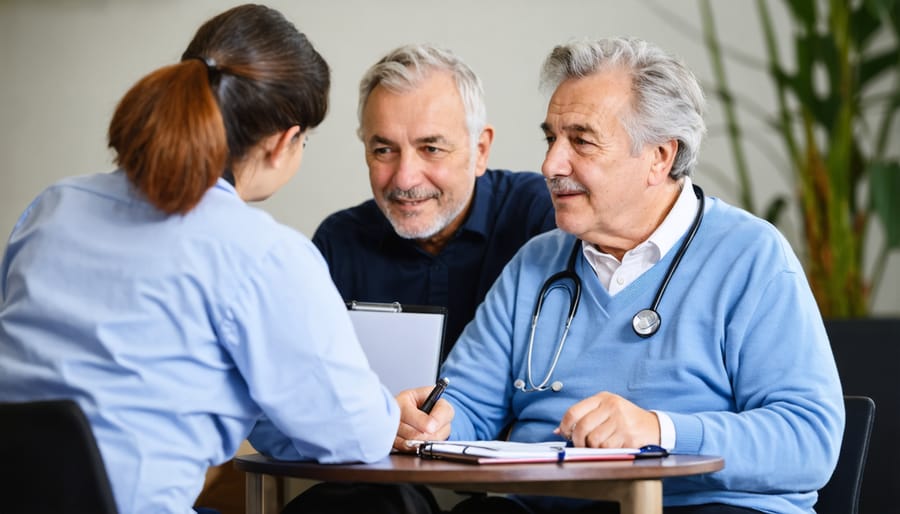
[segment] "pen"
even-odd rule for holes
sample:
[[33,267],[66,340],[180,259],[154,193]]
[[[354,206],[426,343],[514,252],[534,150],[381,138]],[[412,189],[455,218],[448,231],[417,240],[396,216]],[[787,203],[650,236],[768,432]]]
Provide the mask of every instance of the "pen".
[[644,457],[666,457],[670,454],[666,449],[658,445],[654,445],[646,445],[639,448],[639,453],[635,456],[639,458]]
[[441,377],[438,381],[420,408],[420,410],[426,413],[430,413],[435,404],[449,384],[449,379],[445,377]]

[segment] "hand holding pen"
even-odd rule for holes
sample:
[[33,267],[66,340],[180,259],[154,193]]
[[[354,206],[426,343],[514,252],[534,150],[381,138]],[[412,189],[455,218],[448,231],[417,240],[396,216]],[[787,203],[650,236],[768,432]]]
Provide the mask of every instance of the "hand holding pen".
[[402,391],[396,398],[401,410],[400,422],[394,444],[394,449],[403,452],[409,452],[415,449],[406,442],[408,441],[439,440],[447,439],[450,433],[450,424],[454,414],[454,410],[451,404],[444,402],[438,405],[438,401],[450,382],[447,378],[442,378],[432,387],[425,386]]

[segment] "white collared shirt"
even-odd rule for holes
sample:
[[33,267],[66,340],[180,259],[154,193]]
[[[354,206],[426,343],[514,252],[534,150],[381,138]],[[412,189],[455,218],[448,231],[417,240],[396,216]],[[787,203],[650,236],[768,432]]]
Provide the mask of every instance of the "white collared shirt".
[[[671,210],[649,238],[624,254],[621,262],[615,257],[599,250],[593,245],[583,241],[583,252],[587,261],[594,270],[601,283],[612,296],[624,289],[663,258],[666,254],[687,231],[693,222],[698,206],[698,199],[694,193],[690,177],[684,177],[681,192]],[[675,447],[676,437],[674,424],[669,416],[659,411],[653,411],[658,417],[660,428],[660,445],[670,450]]]

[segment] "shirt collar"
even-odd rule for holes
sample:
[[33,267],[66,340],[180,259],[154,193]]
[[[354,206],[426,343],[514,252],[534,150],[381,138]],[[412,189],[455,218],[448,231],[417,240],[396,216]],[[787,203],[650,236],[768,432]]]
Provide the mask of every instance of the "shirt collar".
[[647,241],[656,246],[659,252],[659,260],[663,257],[687,231],[691,225],[696,214],[698,201],[694,193],[691,178],[686,176],[683,180],[682,189],[678,198],[670,211],[664,220],[651,235]]
[[473,190],[473,196],[468,215],[460,229],[477,233],[485,237],[490,233],[490,226],[493,221],[491,214],[491,195],[488,193],[492,185],[487,183],[491,180],[488,174],[484,174],[476,179]]
[[238,196],[237,192],[234,186],[228,181],[224,177],[219,177],[214,187],[222,190],[227,191],[237,196]]

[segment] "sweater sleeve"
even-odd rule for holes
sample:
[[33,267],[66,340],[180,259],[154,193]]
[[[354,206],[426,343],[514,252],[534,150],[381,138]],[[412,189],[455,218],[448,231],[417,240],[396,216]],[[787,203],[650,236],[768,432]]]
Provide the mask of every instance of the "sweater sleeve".
[[844,417],[841,388],[834,361],[820,315],[802,272],[785,270],[774,273],[768,284],[758,284],[759,292],[752,301],[737,302],[725,330],[724,362],[733,387],[734,412],[669,413],[676,427],[676,452],[718,455],[724,457],[726,466],[723,471],[703,477],[720,488],[753,492],[809,491],[818,489],[826,483],[836,463],[843,431]]
[[510,410],[512,370],[511,359],[516,294],[521,261],[518,255],[505,268],[477,310],[473,321],[467,325],[443,366],[441,375],[449,377],[451,385],[443,395],[455,408],[455,416],[452,422],[450,439],[473,440],[496,439],[513,416]]

